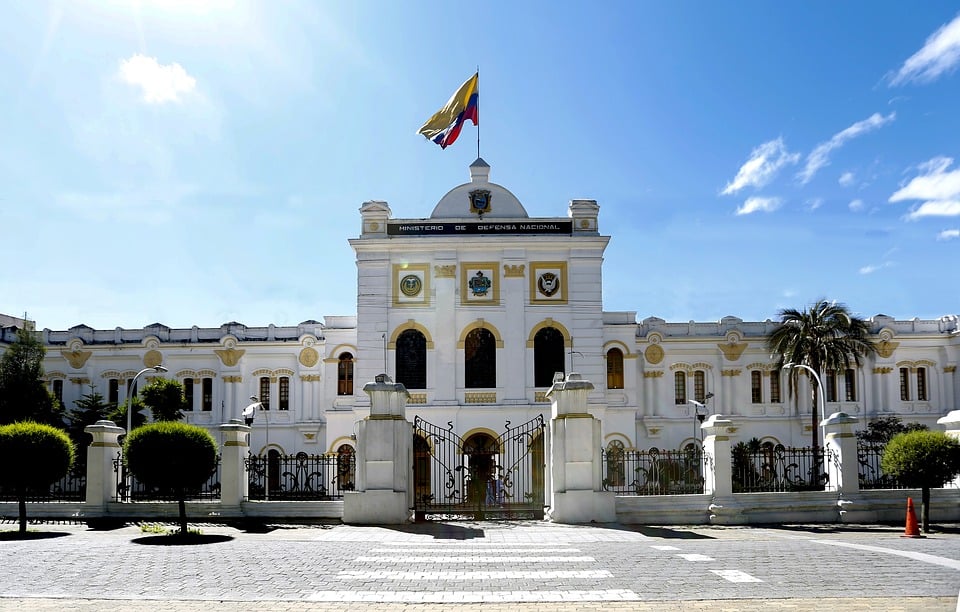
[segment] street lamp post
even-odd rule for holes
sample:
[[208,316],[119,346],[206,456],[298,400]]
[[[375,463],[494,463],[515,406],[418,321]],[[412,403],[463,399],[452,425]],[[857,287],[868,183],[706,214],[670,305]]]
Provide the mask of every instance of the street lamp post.
[[804,364],[787,363],[782,366],[783,369],[800,368],[808,371],[814,378],[818,388],[820,398],[821,426],[823,442],[825,444],[825,426],[822,424],[825,419],[825,398],[824,389],[819,374],[812,368]]
[[[694,405],[694,439],[698,439],[697,432],[697,424],[698,422],[702,424],[709,412],[707,409],[707,403],[714,395],[711,391],[704,396],[704,403],[693,399],[688,399],[688,402]],[[700,415],[699,408],[705,408],[705,413]]]
[[[249,404],[242,412],[246,425],[251,426],[254,420],[257,411],[263,411],[267,410],[257,396],[252,395],[248,397],[253,403]],[[265,448],[267,448],[264,465],[265,471],[265,500],[269,502],[269,474],[270,470],[269,461],[269,416],[265,414]]]
[[[133,391],[136,385],[136,382],[140,376],[149,371],[154,371],[158,373],[164,373],[169,370],[161,365],[148,367],[141,370],[135,375],[129,384],[127,390],[127,402],[126,409],[127,423],[126,434],[129,435],[132,430],[133,396]],[[129,468],[127,468],[125,482],[127,490],[128,501],[132,501],[132,480]]]

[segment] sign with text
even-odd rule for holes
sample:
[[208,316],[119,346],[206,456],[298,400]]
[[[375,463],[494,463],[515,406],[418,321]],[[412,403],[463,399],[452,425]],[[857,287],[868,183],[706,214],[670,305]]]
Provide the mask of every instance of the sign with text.
[[572,221],[521,221],[523,222],[484,223],[414,222],[389,222],[387,228],[388,235],[395,236],[409,235],[413,236],[436,235],[468,235],[491,234],[519,234],[523,235],[542,234],[572,234]]

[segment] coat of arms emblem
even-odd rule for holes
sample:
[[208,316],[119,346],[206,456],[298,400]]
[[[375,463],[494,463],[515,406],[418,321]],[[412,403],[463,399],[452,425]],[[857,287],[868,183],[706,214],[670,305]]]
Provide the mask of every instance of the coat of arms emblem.
[[537,285],[540,293],[547,297],[551,297],[556,294],[560,287],[560,278],[557,274],[550,272],[545,272],[540,275],[537,281]]
[[420,294],[422,287],[422,280],[416,275],[411,274],[403,277],[400,282],[400,289],[403,294],[408,297],[414,297]]
[[484,275],[482,271],[477,271],[475,276],[471,278],[468,283],[468,286],[474,296],[479,297],[486,296],[492,286],[492,282],[490,278]]
[[478,190],[480,189],[469,192],[470,204],[470,212],[480,215],[490,212],[491,208],[491,192],[487,190]]

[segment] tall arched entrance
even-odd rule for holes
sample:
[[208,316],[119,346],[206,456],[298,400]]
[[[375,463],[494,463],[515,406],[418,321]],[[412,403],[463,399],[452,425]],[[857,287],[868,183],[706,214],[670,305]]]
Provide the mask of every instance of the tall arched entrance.
[[542,414],[514,428],[508,421],[504,432],[497,437],[485,432],[477,432],[464,439],[454,432],[452,423],[442,428],[420,418],[415,418],[413,443],[414,509],[417,520],[424,520],[431,516],[447,519],[542,519],[544,515],[545,426]]

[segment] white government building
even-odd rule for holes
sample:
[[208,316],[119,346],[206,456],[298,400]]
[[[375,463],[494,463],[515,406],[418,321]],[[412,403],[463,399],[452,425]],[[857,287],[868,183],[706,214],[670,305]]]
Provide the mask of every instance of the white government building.
[[[139,329],[96,330],[81,324],[64,331],[42,330],[47,352],[44,368],[52,390],[68,408],[93,386],[110,401],[122,403],[138,370],[162,364],[185,387],[191,407],[185,420],[217,430],[218,425],[239,417],[254,395],[262,402],[249,439],[252,453],[352,453],[359,421],[370,415],[370,398],[362,388],[383,371],[408,390],[407,418],[419,417],[476,445],[490,444],[508,426],[551,415],[547,393],[557,372],[578,372],[595,387],[587,394],[588,411],[601,422],[601,444],[606,448],[679,449],[699,438],[697,412],[731,416],[740,427],[736,437],[800,446],[810,444],[810,391],[803,388],[794,402],[763,343],[776,321],[747,322],[732,316],[713,322],[669,322],[651,316],[638,322],[635,312],[605,312],[602,303],[602,261],[610,237],[600,232],[598,204],[592,200],[571,200],[565,216],[532,219],[511,191],[490,181],[490,166],[480,158],[470,166],[470,181],[447,192],[426,219],[396,219],[386,201],[367,201],[360,207],[360,235],[349,240],[357,257],[357,315],[331,316],[293,326],[250,327],[233,321],[214,328],[173,329],[158,323]],[[858,369],[824,378],[825,414],[842,411],[859,419],[858,429],[874,418],[890,414],[935,427],[937,419],[960,407],[957,368],[960,346],[956,314],[933,320],[897,320],[879,314],[868,321],[881,350]]]

